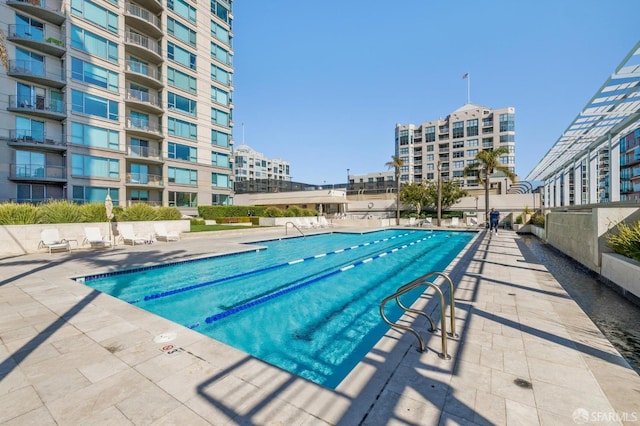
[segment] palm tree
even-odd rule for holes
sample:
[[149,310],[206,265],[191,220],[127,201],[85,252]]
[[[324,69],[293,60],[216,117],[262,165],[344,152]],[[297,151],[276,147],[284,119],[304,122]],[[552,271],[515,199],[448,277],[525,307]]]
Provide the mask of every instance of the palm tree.
[[487,215],[489,211],[489,191],[490,177],[495,171],[499,171],[503,173],[513,182],[515,178],[515,174],[506,166],[502,165],[500,162],[500,156],[509,153],[509,149],[503,146],[496,149],[483,150],[477,153],[475,159],[477,161],[469,165],[465,169],[465,176],[477,175],[480,183],[484,184],[485,196],[485,215]]
[[395,171],[395,177],[397,185],[396,202],[396,225],[398,226],[400,223],[400,178],[401,168],[404,164],[403,160],[398,156],[392,156],[392,161],[390,161],[385,164],[389,169],[393,168]]

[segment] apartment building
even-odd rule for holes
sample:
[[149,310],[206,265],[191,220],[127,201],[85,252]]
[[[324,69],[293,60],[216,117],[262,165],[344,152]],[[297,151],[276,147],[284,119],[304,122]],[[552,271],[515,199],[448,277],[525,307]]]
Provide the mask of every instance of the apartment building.
[[242,144],[234,148],[234,164],[233,168],[236,188],[241,192],[271,192],[277,189],[283,190],[291,183],[290,167],[290,163],[284,160],[277,158],[267,158],[264,154],[254,150],[246,144]]
[[[438,171],[444,180],[456,180],[466,189],[479,189],[480,185],[476,176],[464,177],[464,168],[476,161],[475,156],[480,150],[495,149],[503,146],[508,148],[509,153],[500,157],[500,162],[515,174],[515,109],[511,107],[496,109],[492,109],[475,104],[467,103],[444,118],[428,121],[421,124],[396,124],[395,139],[396,153],[403,161],[400,178],[401,183],[421,182],[425,180],[436,180]],[[504,195],[508,188],[508,179],[500,173],[496,173],[490,177],[491,188]]]
[[0,5],[0,60],[0,177],[0,201],[41,202],[48,200],[68,200],[80,203],[103,202],[108,193],[116,206],[143,203],[193,209],[199,205],[231,204],[232,198],[233,31],[232,0],[213,0],[202,2],[191,0],[8,0]]
[[397,189],[397,185],[395,181],[395,171],[388,171],[384,172],[376,172],[363,175],[348,175],[348,189],[349,193],[370,194],[390,193]]

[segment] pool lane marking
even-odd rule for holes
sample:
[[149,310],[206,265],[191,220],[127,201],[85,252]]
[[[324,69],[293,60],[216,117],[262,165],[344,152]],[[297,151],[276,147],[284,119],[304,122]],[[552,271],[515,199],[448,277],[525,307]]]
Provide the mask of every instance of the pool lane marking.
[[[209,324],[234,314],[264,303],[281,296],[337,274],[354,268],[361,265],[385,256],[400,251],[396,248],[366,259],[355,262],[352,264],[336,269],[325,274],[320,275],[309,280],[278,291],[269,295],[258,298],[254,300],[216,314],[206,318],[205,322]],[[430,235],[419,239],[407,245],[403,245],[402,248],[408,247],[426,240],[434,235]],[[197,323],[188,327],[193,329],[198,327],[201,323]]]
[[[248,276],[267,271],[281,268],[287,266],[327,256],[328,255],[335,254],[372,244],[384,242],[409,235],[411,232],[406,233],[382,239],[332,251],[286,262],[232,275],[201,283],[153,294],[144,296],[143,301],[148,301],[166,297],[192,290],[216,284],[234,279]],[[133,304],[139,303],[141,299],[129,300],[128,303]]]

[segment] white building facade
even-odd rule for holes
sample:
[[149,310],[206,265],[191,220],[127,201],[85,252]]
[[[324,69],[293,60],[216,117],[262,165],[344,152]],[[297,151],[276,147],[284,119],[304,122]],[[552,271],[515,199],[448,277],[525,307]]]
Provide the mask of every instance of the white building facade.
[[234,151],[234,175],[236,181],[244,181],[265,179],[283,181],[291,181],[290,168],[290,163],[284,160],[277,158],[268,158],[262,153],[256,151],[244,144],[236,147]]
[[[403,162],[400,177],[400,183],[409,183],[436,180],[439,166],[442,179],[458,181],[464,189],[476,189],[481,187],[476,176],[464,176],[464,168],[476,161],[475,156],[479,151],[501,147],[507,147],[510,152],[500,157],[501,164],[507,167],[515,174],[515,109],[512,107],[493,109],[474,104],[467,103],[446,117],[417,124],[397,124],[395,130],[395,153]],[[507,186],[506,177],[495,174],[489,179],[494,190],[500,188],[500,193],[506,193]]]
[[108,193],[116,206],[143,203],[193,209],[199,205],[230,204],[232,200],[233,31],[232,1],[146,0],[8,0],[0,5],[0,27],[6,34],[2,43],[6,59],[0,69],[0,99],[4,98],[0,112],[0,178],[7,184],[0,186],[0,201],[41,202],[48,200],[68,200],[80,203],[103,201]]

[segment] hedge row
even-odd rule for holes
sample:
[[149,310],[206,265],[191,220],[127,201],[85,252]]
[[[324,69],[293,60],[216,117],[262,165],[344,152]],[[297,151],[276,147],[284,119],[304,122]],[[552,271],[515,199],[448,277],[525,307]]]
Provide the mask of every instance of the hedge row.
[[254,206],[198,206],[198,215],[206,220],[215,220],[222,224],[221,219],[228,218],[253,217],[288,217],[311,216],[316,215],[316,211],[311,209],[305,209],[295,206],[289,207],[286,211],[276,207]]

